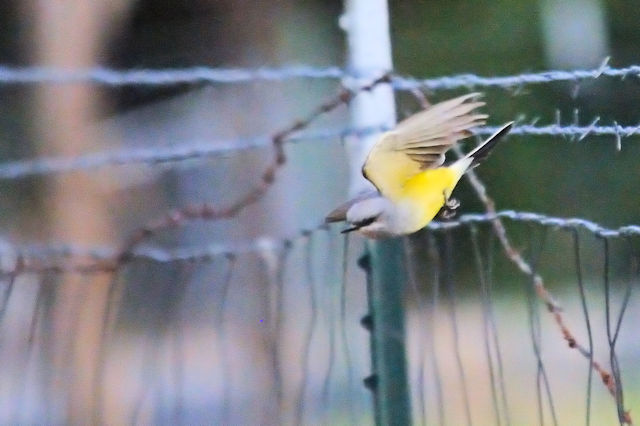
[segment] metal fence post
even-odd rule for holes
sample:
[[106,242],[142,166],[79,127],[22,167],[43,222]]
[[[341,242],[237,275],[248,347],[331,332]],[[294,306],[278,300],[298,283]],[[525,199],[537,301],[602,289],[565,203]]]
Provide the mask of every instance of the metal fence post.
[[[367,252],[360,261],[360,265],[367,271],[369,314],[363,318],[363,324],[371,333],[372,374],[365,381],[365,385],[372,390],[374,398],[375,421],[377,425],[411,425],[411,414],[407,375],[404,327],[404,316],[402,299],[404,279],[403,247],[399,240],[367,243]],[[349,64],[349,70],[358,75],[370,75],[392,71],[392,61],[387,0],[346,0],[345,13],[341,19],[341,24],[347,33]],[[393,89],[389,84],[381,84],[369,92],[360,93],[351,104],[351,123],[354,128],[361,128],[396,124],[395,103]],[[368,188],[370,184],[362,176],[360,170],[368,152],[376,139],[376,135],[346,141],[351,163],[351,193],[354,195]]]

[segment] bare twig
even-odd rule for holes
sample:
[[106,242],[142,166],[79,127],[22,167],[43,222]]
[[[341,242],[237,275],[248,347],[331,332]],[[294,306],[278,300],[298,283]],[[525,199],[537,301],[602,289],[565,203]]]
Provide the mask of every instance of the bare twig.
[[[551,314],[561,333],[570,348],[577,349],[579,353],[592,363],[592,367],[600,376],[603,383],[615,399],[616,396],[616,384],[611,374],[601,367],[599,363],[593,360],[589,350],[579,343],[572,331],[567,325],[560,306],[554,299],[544,284],[543,278],[538,273],[533,271],[530,265],[512,245],[502,221],[497,215],[494,201],[488,196],[486,188],[475,172],[471,170],[465,175],[473,188],[476,194],[485,207],[486,213],[496,216],[492,221],[493,228],[500,242],[507,257],[524,274],[531,277],[537,295],[545,304]],[[625,411],[623,421],[627,424],[633,424],[629,411]],[[462,152],[458,145],[453,149],[457,156],[462,156]]]
[[244,195],[227,207],[217,208],[210,204],[204,204],[197,206],[189,206],[171,211],[162,218],[147,225],[134,232],[125,244],[116,259],[116,264],[126,260],[131,256],[133,248],[154,234],[165,229],[178,227],[192,220],[215,220],[234,217],[245,208],[261,199],[274,182],[277,172],[286,162],[284,147],[285,140],[297,132],[306,128],[319,117],[335,109],[341,105],[348,104],[359,92],[370,91],[378,85],[389,81],[390,76],[386,74],[372,82],[355,90],[342,89],[338,95],[317,107],[310,115],[303,119],[297,120],[292,124],[272,135],[271,139],[275,153],[274,160],[263,173],[260,182]]
[[[615,381],[612,376],[595,361],[590,351],[577,341],[575,336],[566,324],[561,308],[545,286],[542,278],[512,245],[505,228],[496,210],[494,201],[488,195],[486,188],[473,169],[469,170],[465,175],[477,196],[484,206],[487,214],[494,217],[491,221],[494,231],[498,238],[508,259],[524,274],[532,278],[533,284],[537,295],[545,304],[551,314],[561,333],[570,348],[577,349],[579,353],[589,360],[593,369],[600,375],[603,383],[607,388],[612,396],[616,399],[617,389]],[[430,105],[423,93],[417,89],[411,92],[424,109]],[[632,424],[629,411],[625,411],[622,420],[627,424]],[[460,158],[464,155],[459,145],[455,145],[453,151]]]

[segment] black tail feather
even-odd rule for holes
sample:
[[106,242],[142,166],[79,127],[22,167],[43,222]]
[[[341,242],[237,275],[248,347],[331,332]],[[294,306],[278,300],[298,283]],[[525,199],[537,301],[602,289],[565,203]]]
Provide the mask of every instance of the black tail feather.
[[466,155],[474,159],[469,167],[472,168],[476,166],[486,159],[493,148],[511,129],[514,123],[514,122],[507,123],[492,135],[482,144],[478,147]]

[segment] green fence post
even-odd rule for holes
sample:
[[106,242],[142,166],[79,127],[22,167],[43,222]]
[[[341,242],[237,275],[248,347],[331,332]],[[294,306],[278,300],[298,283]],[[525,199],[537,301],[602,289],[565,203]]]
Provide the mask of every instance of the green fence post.
[[411,425],[410,397],[407,376],[404,325],[403,290],[406,277],[403,244],[397,239],[369,244],[361,265],[367,273],[368,308],[370,313],[363,318],[363,324],[371,333],[370,340],[371,350],[372,374],[365,381],[365,385],[372,391],[374,398],[375,421],[377,425]]

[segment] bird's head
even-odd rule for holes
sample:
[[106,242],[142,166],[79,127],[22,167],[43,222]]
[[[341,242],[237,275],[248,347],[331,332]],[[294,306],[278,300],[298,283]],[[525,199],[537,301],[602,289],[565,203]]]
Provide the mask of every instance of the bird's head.
[[344,233],[353,231],[357,231],[370,238],[383,238],[395,235],[390,226],[389,220],[391,211],[393,208],[392,204],[386,199],[382,197],[377,197],[363,200],[350,207],[346,215],[347,222],[352,226],[342,231]]

